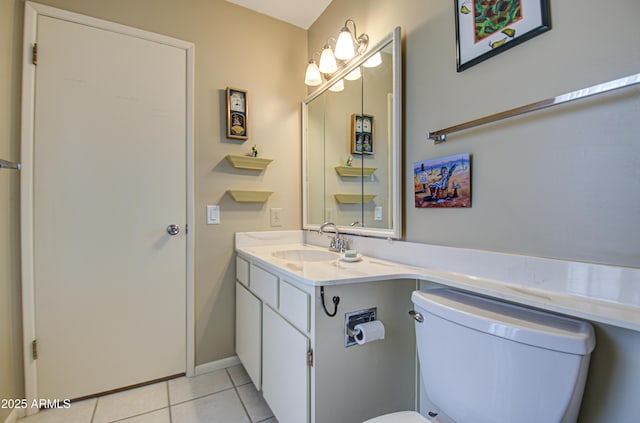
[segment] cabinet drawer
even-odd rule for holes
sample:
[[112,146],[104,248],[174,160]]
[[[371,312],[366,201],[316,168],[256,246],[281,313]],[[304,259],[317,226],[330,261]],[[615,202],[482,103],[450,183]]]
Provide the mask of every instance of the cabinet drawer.
[[272,305],[275,309],[278,305],[277,301],[278,299],[278,277],[252,264],[250,266],[250,290],[253,292],[266,303]]
[[281,281],[279,294],[280,304],[279,310],[281,314],[299,329],[306,333],[309,333],[309,307],[310,299],[308,294],[285,281]]
[[246,260],[236,255],[236,279],[242,283],[246,286],[249,286],[249,262]]

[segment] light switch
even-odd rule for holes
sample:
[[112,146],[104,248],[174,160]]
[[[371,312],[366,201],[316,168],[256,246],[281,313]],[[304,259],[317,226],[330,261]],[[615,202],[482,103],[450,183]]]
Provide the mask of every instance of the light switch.
[[207,224],[220,224],[220,209],[218,205],[208,205],[207,208]]

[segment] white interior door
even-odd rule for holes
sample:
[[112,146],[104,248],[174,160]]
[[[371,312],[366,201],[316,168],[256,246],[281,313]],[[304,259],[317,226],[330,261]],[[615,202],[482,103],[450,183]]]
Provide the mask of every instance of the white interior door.
[[[35,327],[38,347],[37,372],[37,394],[39,398],[76,398],[186,372],[187,237],[185,227],[187,220],[187,71],[185,50],[154,41],[39,14],[37,21],[38,64],[35,70],[35,95],[33,137],[33,264]],[[166,228],[173,223],[181,228],[177,235],[170,235]]]

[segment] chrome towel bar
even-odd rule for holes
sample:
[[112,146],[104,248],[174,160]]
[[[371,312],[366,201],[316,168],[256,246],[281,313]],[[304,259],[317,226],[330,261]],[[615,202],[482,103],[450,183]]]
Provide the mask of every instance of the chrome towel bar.
[[640,73],[639,73],[599,84],[540,101],[532,103],[505,111],[487,116],[443,129],[436,131],[428,132],[428,139],[432,139],[436,145],[445,142],[448,134],[464,130],[527,113],[543,109],[576,100],[603,93],[635,85],[640,83]]
[[4,168],[9,169],[19,170],[21,169],[21,165],[18,163],[16,163],[0,159],[0,169]]

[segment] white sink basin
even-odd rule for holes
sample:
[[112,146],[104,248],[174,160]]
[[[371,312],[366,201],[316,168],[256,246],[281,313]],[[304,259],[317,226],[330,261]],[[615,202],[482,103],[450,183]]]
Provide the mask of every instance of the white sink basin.
[[340,258],[338,253],[328,251],[314,250],[294,249],[292,250],[284,250],[273,252],[272,255],[277,258],[292,261],[305,261],[309,262],[330,261]]

